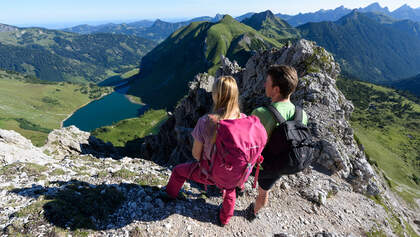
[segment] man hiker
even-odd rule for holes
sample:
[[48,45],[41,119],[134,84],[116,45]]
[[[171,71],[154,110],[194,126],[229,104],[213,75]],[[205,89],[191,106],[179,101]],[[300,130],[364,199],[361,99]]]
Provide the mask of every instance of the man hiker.
[[[265,85],[265,95],[271,99],[271,104],[281,115],[285,121],[294,120],[296,110],[295,105],[290,102],[290,97],[297,87],[298,81],[298,76],[296,71],[293,67],[282,65],[272,65],[268,70]],[[255,219],[257,214],[261,208],[267,205],[270,190],[276,182],[281,177],[282,173],[280,172],[273,171],[273,164],[277,164],[276,161],[270,160],[274,158],[264,156],[264,160],[262,164],[262,169],[258,178],[258,196],[255,202],[250,204],[247,213],[247,218],[251,221]],[[278,124],[271,111],[266,107],[259,107],[252,112],[252,114],[258,117],[265,128],[267,132],[269,143],[272,132]],[[301,122],[306,126],[308,119],[306,113],[301,110]],[[265,148],[267,150],[268,143]],[[283,157],[275,157],[279,159]]]

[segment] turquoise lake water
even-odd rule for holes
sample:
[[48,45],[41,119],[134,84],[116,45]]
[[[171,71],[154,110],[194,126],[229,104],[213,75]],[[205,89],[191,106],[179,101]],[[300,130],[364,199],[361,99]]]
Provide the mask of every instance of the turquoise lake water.
[[121,120],[140,116],[147,110],[147,106],[133,103],[130,102],[125,95],[129,87],[121,87],[112,93],[98,100],[92,102],[76,111],[71,117],[64,121],[63,126],[65,127],[73,125],[84,131],[91,131],[97,128],[110,125]]

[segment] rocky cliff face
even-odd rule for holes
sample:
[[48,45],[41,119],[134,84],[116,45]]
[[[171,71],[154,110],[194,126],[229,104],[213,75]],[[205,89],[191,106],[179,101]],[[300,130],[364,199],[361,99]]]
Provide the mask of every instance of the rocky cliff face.
[[[223,75],[232,75],[237,80],[240,92],[240,99],[243,112],[250,114],[253,109],[269,103],[264,93],[264,83],[268,67],[273,64],[285,64],[293,66],[297,69],[300,79],[296,92],[292,95],[292,102],[296,105],[302,106],[309,116],[309,126],[314,137],[317,141],[317,146],[314,166],[331,174],[337,173],[340,177],[348,181],[356,191],[375,195],[379,191],[375,182],[371,179],[374,173],[363,153],[359,148],[353,137],[353,130],[347,120],[353,111],[353,106],[336,87],[335,81],[340,72],[339,66],[334,60],[332,56],[322,48],[309,41],[302,40],[292,46],[255,53],[248,61],[245,68],[241,68],[234,62],[230,62],[227,58],[223,58],[223,64],[216,74],[216,77]],[[192,140],[190,133],[199,117],[210,111],[212,103],[210,92],[214,77],[206,74],[199,74],[190,85],[189,94],[181,101],[168,121],[157,136],[147,137],[142,147],[142,157],[149,159],[161,164],[172,165],[191,159],[191,148]]]
[[125,153],[74,127],[63,128],[51,132],[46,145],[41,148],[34,147],[30,141],[13,131],[0,130],[0,233],[5,236],[67,236],[236,236],[272,236],[278,234],[285,236],[364,236],[368,234],[395,235],[403,236],[415,232],[408,224],[420,223],[420,215],[401,205],[379,175],[375,174],[354,140],[351,128],[347,120],[353,108],[335,86],[335,80],[340,70],[330,54],[310,42],[303,40],[294,45],[281,49],[255,53],[243,68],[225,58],[216,76],[233,75],[237,80],[240,88],[243,111],[249,114],[253,108],[267,103],[263,90],[266,69],[273,63],[288,64],[297,68],[301,79],[297,90],[293,97],[293,103],[304,107],[310,118],[309,126],[318,143],[316,158],[312,168],[303,173],[283,177],[272,189],[269,205],[254,222],[250,223],[243,218],[247,206],[256,199],[257,191],[251,188],[252,178],[246,183],[245,194],[237,199],[234,216],[228,226],[221,228],[215,225],[217,213],[222,199],[218,189],[211,187],[206,194],[202,187],[194,183],[186,183],[181,192],[187,199],[166,203],[158,197],[158,190],[167,183],[170,173],[170,166],[191,159],[191,138],[190,133],[198,118],[210,110],[211,102],[210,92],[214,77],[200,73],[191,84],[189,93],[179,104],[158,135],[144,138],[140,155],[130,150],[131,157],[123,157]]

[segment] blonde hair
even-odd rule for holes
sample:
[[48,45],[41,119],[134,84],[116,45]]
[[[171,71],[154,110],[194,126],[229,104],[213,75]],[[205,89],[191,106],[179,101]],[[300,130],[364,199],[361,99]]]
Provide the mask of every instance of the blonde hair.
[[238,118],[240,117],[239,100],[239,94],[238,87],[236,81],[233,77],[229,76],[221,76],[214,82],[212,90],[212,95],[214,104],[213,108],[213,112],[219,116],[219,119]]

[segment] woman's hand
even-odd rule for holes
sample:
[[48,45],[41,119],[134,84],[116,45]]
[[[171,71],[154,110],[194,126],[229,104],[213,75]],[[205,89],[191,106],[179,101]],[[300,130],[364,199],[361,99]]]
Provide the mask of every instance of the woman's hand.
[[200,161],[202,152],[203,150],[203,143],[200,143],[202,142],[196,140],[195,138],[194,141],[192,150],[192,154],[194,158],[198,161]]

